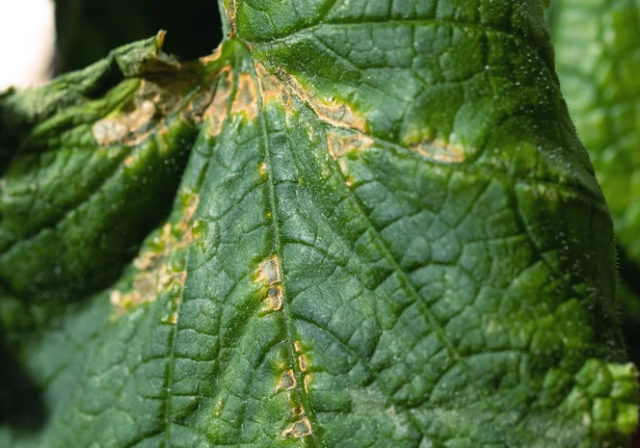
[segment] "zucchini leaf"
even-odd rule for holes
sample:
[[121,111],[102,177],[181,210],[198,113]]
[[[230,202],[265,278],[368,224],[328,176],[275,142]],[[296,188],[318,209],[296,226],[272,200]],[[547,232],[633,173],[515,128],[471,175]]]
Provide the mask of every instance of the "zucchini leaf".
[[441,0],[371,1],[359,0],[230,0],[223,2],[225,40],[213,55],[185,64],[161,53],[162,36],[116,50],[99,64],[31,90],[6,93],[0,101],[0,150],[3,174],[0,196],[0,348],[9,362],[0,383],[0,445],[15,447],[381,447],[408,448],[623,447],[637,425],[638,395],[635,366],[627,364],[616,314],[616,267],[611,218],[584,148],[579,142],[560,93],[542,1]]

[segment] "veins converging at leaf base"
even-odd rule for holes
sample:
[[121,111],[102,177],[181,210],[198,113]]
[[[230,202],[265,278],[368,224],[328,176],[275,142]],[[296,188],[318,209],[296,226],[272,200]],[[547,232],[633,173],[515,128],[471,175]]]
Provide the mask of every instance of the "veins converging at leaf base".
[[[10,163],[0,189],[0,244],[15,244],[16,253],[0,255],[0,273],[20,295],[0,297],[1,329],[51,409],[49,422],[31,436],[0,422],[0,445],[22,447],[257,447],[374,448],[515,447],[601,448],[624,445],[637,424],[638,396],[636,369],[625,363],[613,303],[617,283],[609,215],[588,160],[574,132],[560,94],[542,15],[543,1],[224,0],[228,38],[212,55],[184,65],[159,52],[162,37],[115,51],[108,62],[32,94],[14,93],[0,99],[0,113],[12,108],[25,115],[20,132],[32,132]],[[103,78],[106,70],[116,70],[125,80],[99,100],[81,87]],[[106,271],[110,274],[73,291],[78,302],[59,304],[68,280]],[[0,155],[14,150],[3,146],[17,139],[0,137]],[[40,301],[23,300],[35,286]],[[153,214],[152,225],[137,226],[138,220]],[[31,239],[39,241],[38,251],[27,252]]]

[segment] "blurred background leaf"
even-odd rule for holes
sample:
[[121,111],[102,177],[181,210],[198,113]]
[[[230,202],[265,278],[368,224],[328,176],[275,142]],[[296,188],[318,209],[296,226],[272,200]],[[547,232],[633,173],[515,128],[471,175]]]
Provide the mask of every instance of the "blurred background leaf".
[[[548,15],[548,21],[556,54],[556,66],[563,93],[579,136],[589,152],[598,178],[611,211],[617,238],[620,281],[618,291],[619,311],[630,361],[640,366],[640,56],[640,3],[636,0],[599,0],[587,2],[580,0],[552,0]],[[637,435],[633,447],[640,447],[640,435]]]

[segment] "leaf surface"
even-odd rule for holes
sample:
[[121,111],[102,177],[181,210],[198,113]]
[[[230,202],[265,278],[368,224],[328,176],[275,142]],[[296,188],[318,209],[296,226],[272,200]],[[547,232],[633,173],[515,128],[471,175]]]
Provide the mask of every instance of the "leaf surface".
[[[282,1],[239,0],[224,4],[228,37],[212,56],[183,65],[160,52],[161,37],[116,50],[106,61],[35,90],[5,95],[0,104],[4,177],[0,201],[2,342],[13,358],[6,377],[22,377],[21,387],[6,390],[0,444],[19,447],[391,447],[623,447],[637,424],[636,368],[626,363],[615,312],[616,275],[611,220],[591,166],[568,117],[555,74],[542,1]],[[42,409],[36,420],[29,409]]]

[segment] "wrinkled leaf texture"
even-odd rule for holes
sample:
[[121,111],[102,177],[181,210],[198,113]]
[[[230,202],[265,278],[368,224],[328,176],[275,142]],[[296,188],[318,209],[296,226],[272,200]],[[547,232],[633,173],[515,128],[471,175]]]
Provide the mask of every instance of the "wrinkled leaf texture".
[[624,447],[637,423],[636,369],[626,362],[617,320],[615,251],[611,219],[588,158],[575,133],[559,90],[542,1],[440,0],[375,1],[355,0],[230,0],[221,5],[227,38],[213,55],[185,64],[161,52],[162,36],[120,48],[98,64],[28,91],[6,93],[0,101],[2,190],[0,196],[1,349],[8,366],[3,370],[0,445],[15,447],[396,447],[401,448]]
[[640,225],[640,160],[638,149],[640,142],[640,115],[638,111],[638,98],[640,94],[640,78],[636,75],[640,70],[640,7],[637,2],[625,0],[584,3],[571,0],[555,1],[550,13],[552,34],[557,57],[558,73],[580,137],[589,151],[613,217],[616,236],[620,251],[622,281],[621,290],[622,317],[630,349],[630,355],[635,362],[640,362],[640,240],[638,236]]

